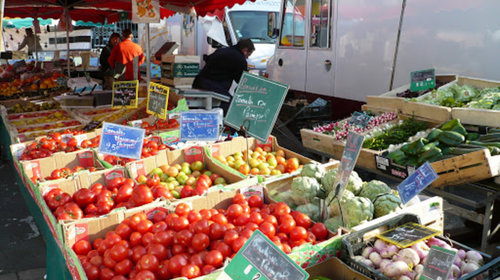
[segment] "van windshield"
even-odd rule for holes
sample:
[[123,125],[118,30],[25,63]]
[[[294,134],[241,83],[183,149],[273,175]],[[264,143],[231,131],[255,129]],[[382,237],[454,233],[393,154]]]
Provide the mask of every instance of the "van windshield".
[[[267,27],[268,19],[268,11],[232,11],[228,13],[238,41],[242,38],[249,38],[255,43],[270,43],[274,44],[276,39],[268,36],[268,25]],[[274,12],[276,15],[276,19],[278,16],[278,12]]]

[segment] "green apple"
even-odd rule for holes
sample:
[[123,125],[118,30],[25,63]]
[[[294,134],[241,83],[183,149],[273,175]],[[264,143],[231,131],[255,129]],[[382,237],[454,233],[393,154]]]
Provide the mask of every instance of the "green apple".
[[204,166],[203,162],[199,161],[192,162],[190,166],[193,171],[199,171],[203,170]]

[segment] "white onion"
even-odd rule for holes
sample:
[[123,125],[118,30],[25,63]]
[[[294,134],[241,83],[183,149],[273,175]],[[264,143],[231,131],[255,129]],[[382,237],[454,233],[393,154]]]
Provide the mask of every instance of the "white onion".
[[372,247],[368,246],[369,247],[365,247],[362,252],[361,256],[365,257],[363,258],[368,258],[369,256],[374,250]]
[[466,258],[465,258],[467,262],[474,262],[480,266],[483,264],[483,258],[481,254],[479,252],[471,250],[466,253]]
[[373,247],[378,253],[380,253],[386,250],[386,249],[388,245],[386,242],[380,239],[377,239]]
[[371,252],[369,256],[369,260],[376,266],[374,267],[379,267],[382,260],[381,256],[377,252]]

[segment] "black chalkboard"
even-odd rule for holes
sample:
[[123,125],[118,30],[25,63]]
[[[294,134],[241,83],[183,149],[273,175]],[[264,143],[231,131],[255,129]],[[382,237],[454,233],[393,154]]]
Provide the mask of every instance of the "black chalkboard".
[[124,107],[135,108],[138,106],[138,87],[139,83],[137,79],[132,81],[121,81],[113,83],[112,100],[112,108],[121,107],[126,106]]
[[281,280],[295,279],[299,280],[308,278],[308,274],[263,234],[257,229],[250,238],[231,261],[224,271],[234,280],[266,279]]
[[271,132],[284,100],[289,87],[288,86],[259,76],[244,72],[241,78],[236,91],[233,97],[225,119],[224,120],[225,124],[239,130],[241,126],[245,127],[250,135],[264,142],[266,141]]
[[424,266],[423,272],[419,280],[428,280],[430,279],[437,280],[441,279],[442,280],[448,279],[448,274],[449,274],[455,258],[457,253],[454,251],[435,246],[432,246],[426,259]]
[[147,107],[147,113],[158,116],[163,119],[167,119],[167,111],[169,91],[169,87],[159,84],[150,81],[148,92]]
[[410,246],[418,242],[429,238],[439,234],[440,232],[436,230],[426,227],[416,223],[407,223],[402,225],[384,232],[376,236],[385,241],[396,245],[401,248],[405,248]]

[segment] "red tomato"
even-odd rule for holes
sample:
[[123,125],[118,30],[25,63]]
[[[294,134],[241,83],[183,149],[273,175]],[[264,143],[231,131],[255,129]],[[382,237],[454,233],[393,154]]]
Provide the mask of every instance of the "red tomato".
[[142,234],[138,232],[132,232],[130,236],[130,245],[134,247],[142,244]]
[[175,233],[174,238],[174,244],[178,244],[184,246],[189,246],[191,243],[193,237],[193,233],[186,229],[180,231]]
[[173,222],[172,227],[175,231],[179,231],[188,228],[189,224],[189,222],[187,218],[183,216],[179,217],[177,217],[173,219]]
[[90,187],[90,189],[94,195],[98,195],[104,188],[104,186],[102,184],[98,183],[94,184]]
[[144,270],[155,271],[158,269],[159,263],[158,259],[155,255],[149,254],[144,254],[139,260],[136,265],[137,270],[142,271]]
[[261,214],[257,212],[253,212],[250,214],[249,221],[249,222],[253,223],[257,225],[260,225],[264,220]]
[[228,223],[228,221],[225,215],[221,214],[217,214],[215,215],[210,219],[214,222],[219,224],[224,225]]
[[226,229],[224,226],[217,223],[212,223],[209,227],[209,233],[210,237],[212,240],[216,240],[222,238]]
[[83,240],[80,240],[73,245],[73,250],[74,250],[76,254],[81,255],[87,255],[87,254],[91,249],[91,245],[89,241],[87,240],[81,239]]
[[94,203],[96,199],[96,195],[89,189],[83,188],[74,193],[73,195],[73,199],[79,206],[83,208],[89,204],[92,203]]
[[280,219],[280,222],[278,227],[278,231],[281,232],[288,234],[290,233],[292,229],[296,226],[296,223],[294,219],[290,216],[290,218]]
[[181,198],[185,198],[188,197],[193,196],[194,192],[194,191],[193,187],[189,185],[185,185],[181,190],[180,195]]
[[160,261],[164,260],[167,256],[167,249],[164,245],[156,243],[152,243],[148,246],[147,251],[147,253],[152,255],[156,256],[159,261]]
[[144,247],[140,245],[139,245],[132,248],[132,258],[135,263],[137,263],[141,258],[141,257],[147,253],[147,249]]
[[168,269],[168,265],[169,261],[167,260],[161,261],[157,273],[160,279],[169,279],[171,278],[171,274]]
[[153,226],[153,222],[149,220],[142,220],[137,224],[136,229],[137,231],[144,235],[145,233],[150,232]]
[[316,241],[316,237],[312,232],[308,231],[307,233],[306,242],[311,243],[313,243],[313,245]]
[[159,211],[156,211],[153,217],[153,222],[156,223],[163,221],[165,221],[166,217],[167,217],[168,213],[162,210],[157,210]]
[[275,226],[271,223],[267,222],[264,222],[260,224],[259,229],[263,234],[270,238],[271,238],[276,234],[276,230]]
[[248,205],[251,207],[255,207],[259,208],[262,207],[263,203],[263,201],[261,197],[257,195],[253,195],[248,198]]
[[246,225],[249,221],[250,219],[250,215],[247,213],[239,215],[234,221],[234,224],[237,226],[242,226]]
[[182,268],[188,264],[188,261],[186,257],[182,255],[175,255],[169,260],[168,267],[169,272],[175,275],[180,273]]
[[161,222],[154,223],[152,228],[151,231],[152,233],[156,233],[161,231],[165,231],[167,229],[167,225],[165,221],[159,221]]
[[141,184],[141,185],[134,187],[132,194],[132,200],[134,204],[138,206],[146,204],[152,202],[154,198],[152,193],[149,187]]
[[285,214],[289,214],[291,211],[290,207],[285,203],[283,202],[278,202],[275,206],[273,213],[274,215],[279,217],[280,216]]
[[227,230],[224,234],[224,242],[229,245],[232,246],[232,242],[238,238],[239,236],[238,232],[236,230],[232,229],[231,230]]
[[154,234],[150,232],[146,232],[148,233],[145,233],[142,237],[141,241],[144,246],[146,246],[150,245],[153,241],[154,237]]
[[217,269],[214,266],[210,265],[204,265],[202,268],[202,275],[206,275],[211,273]]
[[[200,233],[209,234],[210,232],[210,225],[209,221],[205,219],[202,219],[197,221],[192,224],[192,227],[195,233]],[[215,224],[214,222],[213,224]]]
[[[233,198],[233,204],[247,204],[246,198],[243,194],[240,193],[236,194]],[[214,180],[213,180],[211,181],[216,181]]]
[[210,220],[212,216],[211,211],[207,209],[203,209],[199,211],[199,212],[203,219],[205,219]]
[[301,240],[305,240],[307,237],[307,231],[304,227],[298,226],[297,226],[293,228],[290,233],[290,240],[294,241]]
[[214,246],[210,248],[217,250],[222,253],[222,254],[224,258],[228,257],[233,253],[232,248],[231,246],[223,242],[219,242]]
[[160,179],[159,175],[155,174],[150,174],[152,175],[149,175],[147,180],[146,183],[147,186],[152,187],[159,184],[160,183]]
[[309,229],[312,224],[312,222],[310,218],[305,214],[301,212],[297,211],[292,211],[292,213],[291,214],[295,221],[296,221],[296,225],[299,226],[306,228],[304,229]]
[[165,185],[159,184],[151,188],[151,190],[155,199],[158,198],[163,197],[169,200],[175,199],[174,198],[172,194]]
[[191,211],[191,207],[188,204],[184,203],[180,203],[176,206],[175,213],[180,216],[185,216]]
[[211,265],[217,268],[222,266],[223,260],[223,256],[221,252],[217,250],[212,250],[208,252],[205,258],[205,260],[206,264]]
[[201,272],[199,267],[197,265],[193,264],[189,264],[181,268],[181,276],[190,279],[195,278],[201,276]]
[[[106,267],[102,269],[101,268],[100,275],[100,279],[103,280],[111,280],[115,275],[115,274],[112,268]],[[74,139],[73,137],[72,139]]]
[[86,264],[88,265],[83,265],[84,270],[88,280],[95,280],[99,279],[99,274],[100,272],[98,267],[94,265],[90,264]]
[[128,257],[128,248],[121,244],[115,244],[110,250],[110,255],[113,260],[117,262],[119,262],[123,260]]
[[133,265],[132,261],[128,259],[124,259],[116,264],[114,268],[114,270],[117,274],[122,275],[127,275],[129,274],[131,270]]
[[136,280],[155,280],[156,278],[155,274],[151,271],[149,270],[141,270],[143,271],[139,271],[137,274],[133,279]]
[[188,220],[191,224],[202,219],[202,217],[200,213],[196,210],[190,210],[188,214],[187,215]]
[[316,223],[311,227],[310,231],[316,236],[316,238],[318,241],[323,240],[327,237],[328,233],[328,229],[326,227],[323,223]]
[[234,219],[235,218],[239,216],[243,213],[243,208],[241,205],[237,204],[233,204],[228,207],[226,215],[230,218]]
[[200,251],[204,250],[208,247],[210,243],[210,239],[208,235],[204,233],[196,233],[193,237],[191,243],[191,247],[197,251]]

